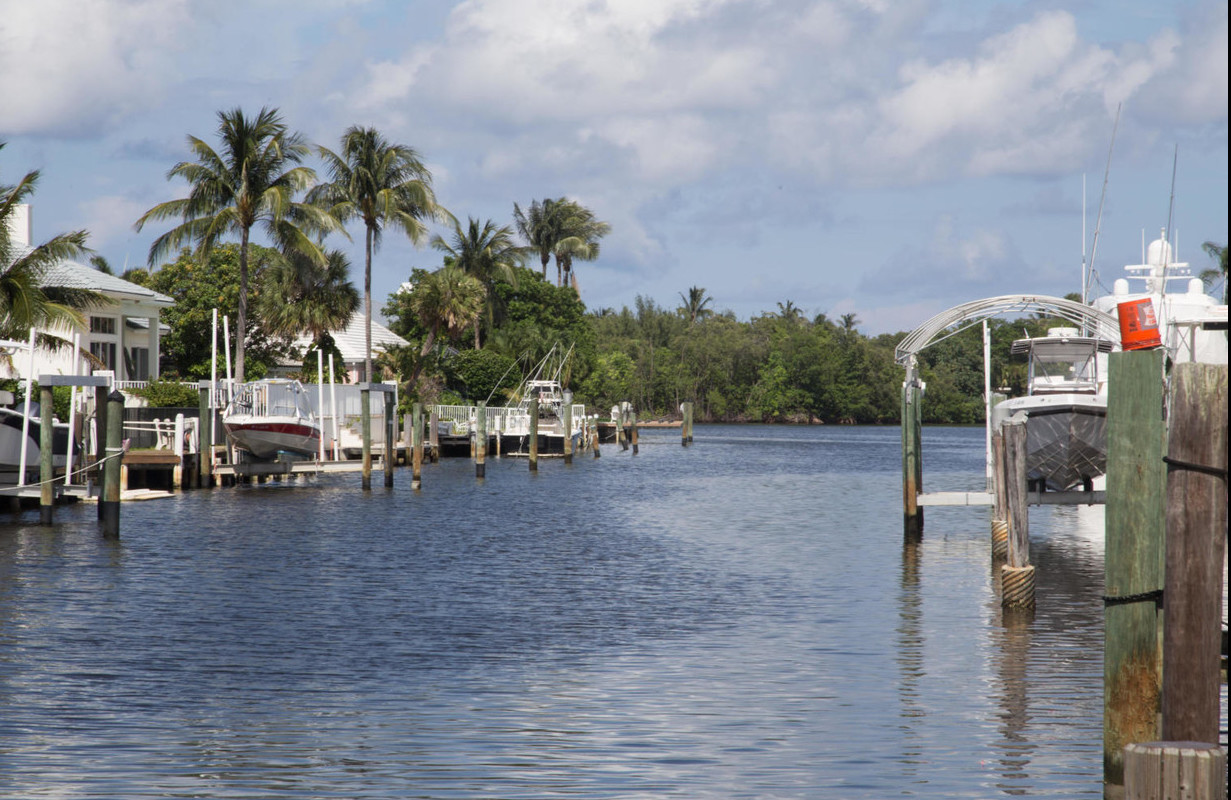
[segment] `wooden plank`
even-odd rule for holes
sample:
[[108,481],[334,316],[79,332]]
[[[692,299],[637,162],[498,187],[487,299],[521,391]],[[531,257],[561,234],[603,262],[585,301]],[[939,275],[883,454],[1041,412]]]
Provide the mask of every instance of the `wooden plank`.
[[1167,478],[1163,685],[1162,690],[1163,740],[1219,742],[1219,701],[1221,646],[1222,579],[1227,523],[1227,365],[1187,363],[1174,366],[1172,375]]
[[1109,598],[1105,610],[1104,695],[1104,776],[1106,784],[1123,785],[1123,751],[1128,743],[1155,741],[1160,738],[1161,653],[1160,612],[1150,594],[1163,588],[1164,550],[1163,546],[1165,469],[1163,461],[1165,430],[1163,420],[1163,354],[1161,350],[1140,350],[1109,355],[1107,504],[1105,514],[1106,545],[1104,594]]
[[916,499],[919,506],[988,506],[993,504],[993,494],[986,492],[971,492],[953,491],[949,492],[935,492],[919,494]]

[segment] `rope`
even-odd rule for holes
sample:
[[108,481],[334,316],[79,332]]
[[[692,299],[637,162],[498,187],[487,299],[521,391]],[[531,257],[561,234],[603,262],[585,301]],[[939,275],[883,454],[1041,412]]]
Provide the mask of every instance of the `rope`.
[[1163,605],[1163,597],[1164,593],[1163,589],[1157,589],[1155,590],[1120,596],[1101,596],[1106,607],[1146,601],[1152,601],[1160,607]]
[[121,448],[118,452],[104,457],[93,463],[81,467],[70,473],[42,481],[25,484],[21,486],[4,487],[0,488],[0,494],[13,494],[19,491],[36,488],[46,485],[54,484],[58,481],[64,482],[65,486],[69,485],[68,480],[74,476],[78,476],[104,464],[108,461],[117,457],[122,457],[128,448]]
[[1164,455],[1163,460],[1169,467],[1197,472],[1226,480],[1227,476],[1227,470],[1225,467],[1221,468],[1187,462],[1172,458]]

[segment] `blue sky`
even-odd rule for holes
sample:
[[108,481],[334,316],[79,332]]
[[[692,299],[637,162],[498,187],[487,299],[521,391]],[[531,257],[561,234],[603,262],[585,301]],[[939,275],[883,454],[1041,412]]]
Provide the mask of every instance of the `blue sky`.
[[[511,224],[513,204],[567,194],[613,225],[599,261],[577,265],[581,296],[589,308],[631,306],[638,293],[673,308],[691,285],[704,286],[718,307],[745,319],[789,300],[811,314],[856,314],[866,334],[908,330],[957,303],[1007,293],[1063,294],[1080,290],[1084,175],[1087,219],[1084,246],[1089,253],[1116,111],[1121,107],[1094,267],[1107,289],[1167,222],[1173,158],[1178,146],[1174,222],[1180,257],[1200,269],[1210,265],[1200,242],[1227,243],[1227,2],[954,2],[918,0],[594,0],[468,0],[459,3],[344,0],[0,0],[0,142],[0,181],[10,183],[30,168],[43,171],[33,210],[35,238],[86,228],[93,247],[116,267],[144,265],[150,242],[162,229],[132,230],[142,212],[187,190],[165,173],[188,154],[186,135],[214,140],[218,110],[274,106],[311,141],[333,147],[351,124],[371,125],[420,151],[435,176],[438,197],[455,215]],[[417,267],[438,267],[440,254],[389,234],[373,265],[376,307]],[[362,236],[333,243],[351,253],[355,284],[362,285]]]

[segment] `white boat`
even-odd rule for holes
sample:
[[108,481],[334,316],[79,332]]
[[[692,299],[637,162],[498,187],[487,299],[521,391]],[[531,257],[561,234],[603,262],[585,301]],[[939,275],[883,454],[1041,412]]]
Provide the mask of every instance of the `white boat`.
[[[1121,303],[1150,299],[1156,319],[1162,344],[1171,363],[1197,362],[1219,364],[1228,364],[1228,344],[1227,333],[1228,307],[1205,293],[1203,282],[1192,274],[1188,263],[1173,261],[1173,250],[1164,232],[1143,251],[1145,263],[1125,266],[1126,276],[1114,281],[1112,294],[1098,298],[1093,303],[1094,307],[1114,316]],[[1139,286],[1133,287],[1130,281],[1139,282]]]
[[246,451],[258,460],[275,460],[283,453],[303,457],[315,457],[320,453],[321,429],[311,410],[306,391],[298,381],[285,379],[266,379],[241,385],[223,413],[223,425],[229,440],[237,447]]
[[[516,395],[516,402],[507,408],[503,422],[503,435],[510,440],[510,445],[523,449],[530,430],[530,407],[533,400],[538,400],[537,434],[541,453],[563,453],[563,442],[566,435],[576,440],[580,437],[585,413],[584,405],[572,403],[572,393],[564,390],[559,380],[571,351],[557,357],[558,348],[554,347],[539,364],[530,378],[524,381]],[[564,409],[567,404],[572,412],[571,429],[566,432],[564,426]],[[555,358],[559,358],[552,371],[550,366]]]
[[[38,471],[41,464],[41,415],[37,402],[30,403],[30,417],[27,425],[24,403],[19,406],[14,404],[14,395],[7,391],[0,391],[0,483],[16,483],[19,466],[22,462],[21,454],[24,426],[25,431],[26,453],[25,463],[27,471]],[[53,467],[59,471],[65,468],[68,448],[69,428],[65,422],[53,421]]]
[[1080,486],[1090,491],[1094,479],[1106,471],[1106,422],[1107,400],[1104,356],[1116,346],[1111,341],[1082,335],[1077,328],[1051,328],[1045,336],[1020,339],[1013,343],[1010,353],[1028,356],[1027,396],[1002,401],[992,409],[993,427],[1019,415],[1025,419],[1027,435],[1026,472],[1028,481],[1054,491],[1064,491]]

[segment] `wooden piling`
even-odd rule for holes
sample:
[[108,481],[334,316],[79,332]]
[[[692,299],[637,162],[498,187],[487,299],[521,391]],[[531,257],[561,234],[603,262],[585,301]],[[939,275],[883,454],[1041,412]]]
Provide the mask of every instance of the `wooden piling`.
[[100,495],[99,505],[103,536],[109,538],[118,538],[120,534],[120,509],[121,495],[120,470],[122,457],[123,413],[124,396],[118,391],[112,391],[108,396],[107,424],[105,444],[106,460],[102,470],[106,476],[104,482],[104,494]]
[[475,441],[475,470],[476,478],[484,478],[487,443],[486,412],[486,401],[479,401],[476,410]]
[[[54,509],[54,451],[53,422],[54,412],[52,387],[48,385],[40,385],[40,409],[41,413],[40,440],[40,523],[46,525],[53,525]],[[21,464],[21,469],[25,470],[25,465]]]
[[629,417],[629,436],[633,455],[638,455],[638,440],[637,417],[635,410],[630,410]]
[[[95,387],[95,450],[93,456],[97,481],[97,495],[100,501],[105,495],[105,481],[106,477],[105,462],[108,425],[108,389],[104,386]],[[103,506],[100,502],[97,511],[98,520],[102,521],[103,516]]]
[[624,450],[628,450],[628,445],[625,438],[623,427],[623,419],[626,413],[622,407],[617,410],[614,418],[616,430],[616,443]]
[[364,382],[361,386],[360,394],[361,402],[361,437],[362,441],[361,486],[362,490],[370,490],[371,486],[372,459],[371,446],[371,433],[370,384]]
[[384,415],[385,429],[383,462],[384,472],[384,487],[393,489],[394,483],[393,471],[395,457],[396,423],[393,391],[383,392],[384,400]]
[[564,464],[571,464],[573,460],[573,445],[571,433],[572,429],[572,405],[568,402],[564,402],[562,409],[562,422],[564,435],[563,448]]
[[1124,749],[1129,743],[1158,741],[1161,737],[1159,718],[1161,693],[1161,591],[1163,587],[1165,517],[1163,500],[1165,492],[1163,350],[1140,350],[1110,354],[1108,375],[1107,456],[1105,527],[1104,778],[1107,785],[1120,786],[1124,783]]
[[1162,740],[1218,743],[1221,635],[1222,583],[1227,525],[1228,382],[1226,365],[1186,363],[1173,367],[1167,458],[1164,632],[1162,702]]
[[1004,462],[1004,445],[1003,432],[998,429],[992,434],[993,497],[993,509],[991,525],[992,541],[992,559],[995,565],[1004,562],[1008,556],[1008,522],[1006,510],[1007,505]]
[[591,434],[592,440],[591,445],[593,449],[593,455],[597,460],[601,455],[599,445],[599,434],[597,424],[597,418],[595,418],[595,424],[591,430]]
[[1035,583],[1034,568],[1029,562],[1029,540],[1026,463],[1027,429],[1024,421],[1010,419],[1000,426],[1003,440],[1007,531],[1006,563],[1001,567],[1002,606],[1008,608],[1032,608],[1035,604]]
[[411,427],[412,439],[412,489],[421,489],[421,470],[423,459],[423,423],[422,404],[416,401],[412,406],[412,423]]
[[901,425],[903,456],[903,494],[904,534],[906,538],[916,540],[921,537],[923,529],[923,509],[918,503],[918,496],[922,489],[921,424],[921,390],[917,382],[909,375],[902,388]]
[[429,441],[429,458],[431,463],[437,463],[439,459],[439,419],[437,410],[433,407],[429,414],[428,443]]
[[532,472],[537,472],[538,466],[538,424],[539,402],[537,397],[533,397],[530,401],[529,410],[529,470]]
[[[1186,741],[1160,741],[1127,744],[1124,754],[1124,800],[1227,800],[1226,770],[1226,755],[1218,744]],[[1217,713],[1217,700],[1213,706]]]

